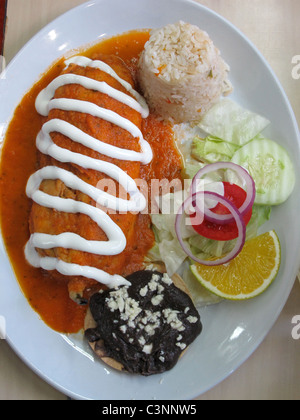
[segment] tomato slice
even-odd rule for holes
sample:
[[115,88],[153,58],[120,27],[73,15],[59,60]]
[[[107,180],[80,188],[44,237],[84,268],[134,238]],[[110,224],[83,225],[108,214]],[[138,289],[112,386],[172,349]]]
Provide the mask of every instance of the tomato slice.
[[[215,240],[224,241],[235,239],[238,237],[238,230],[235,221],[225,224],[220,224],[214,223],[209,221],[204,218],[203,222],[201,224],[197,224],[193,223],[194,215],[191,215],[191,219],[192,225],[196,232],[206,238]],[[224,188],[224,197],[234,204],[238,208],[240,208],[244,202],[247,196],[246,191],[237,185],[227,182],[223,182]],[[218,203],[216,207],[211,211],[217,214],[230,214],[229,210],[224,206]],[[248,212],[244,214],[243,218],[246,225],[248,224],[251,218],[252,214],[252,207]]]

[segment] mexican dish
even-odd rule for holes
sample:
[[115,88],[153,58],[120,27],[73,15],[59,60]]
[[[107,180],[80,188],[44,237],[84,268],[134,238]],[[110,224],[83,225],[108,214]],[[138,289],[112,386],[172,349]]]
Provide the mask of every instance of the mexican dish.
[[[8,128],[2,152],[1,169],[1,227],[6,247],[20,285],[32,308],[37,311],[48,326],[59,332],[72,333],[82,330],[93,351],[107,364],[117,369],[148,376],[171,369],[202,330],[199,307],[229,298],[243,299],[256,296],[274,280],[279,266],[279,240],[274,230],[260,237],[257,230],[269,216],[272,206],[282,203],[292,192],[294,184],[293,166],[285,150],[261,134],[269,122],[263,117],[240,108],[238,104],[223,98],[232,92],[229,67],[206,32],[184,21],[160,29],[134,31],[113,37],[58,60],[26,94],[17,108]],[[237,278],[235,291],[228,289],[227,277],[233,278],[236,263],[243,260],[243,254],[257,248],[250,240],[264,242],[260,248],[270,253],[270,274],[264,277],[248,271],[249,283],[241,289]],[[277,177],[263,183],[259,171],[251,172],[251,161],[268,152],[270,167]],[[231,115],[231,137],[222,136],[222,127]],[[238,116],[245,123],[240,133],[233,129]],[[223,273],[229,263],[232,271]]]

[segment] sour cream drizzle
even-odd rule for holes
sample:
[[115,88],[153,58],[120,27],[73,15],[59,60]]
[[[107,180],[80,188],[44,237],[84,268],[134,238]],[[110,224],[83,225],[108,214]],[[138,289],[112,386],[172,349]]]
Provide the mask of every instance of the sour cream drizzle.
[[70,213],[81,213],[90,217],[106,234],[109,241],[89,241],[78,235],[71,232],[67,232],[57,235],[52,235],[41,233],[33,233],[25,247],[25,255],[28,262],[35,267],[42,268],[49,271],[56,270],[64,275],[73,276],[82,276],[93,279],[110,287],[115,287],[129,283],[122,276],[109,274],[98,268],[68,263],[53,257],[41,257],[35,249],[51,249],[59,247],[101,255],[118,255],[126,248],[126,238],[119,226],[115,224],[106,212],[101,209],[76,200],[49,195],[39,190],[42,180],[61,180],[67,187],[78,190],[92,198],[96,203],[108,209],[125,212],[138,212],[144,210],[146,203],[146,199],[138,189],[134,180],[116,165],[102,160],[96,159],[61,148],[52,141],[50,132],[58,132],[68,137],[72,140],[102,154],[119,160],[136,161],[146,164],[152,160],[152,151],[150,145],[143,138],[141,131],[130,121],[110,110],[102,108],[90,102],[65,98],[53,99],[55,92],[59,87],[70,84],[78,84],[86,88],[104,93],[136,110],[145,118],[149,115],[149,110],[145,100],[129,83],[119,77],[112,68],[102,61],[97,60],[93,61],[86,57],[76,56],[64,62],[67,66],[72,63],[85,67],[97,68],[107,73],[116,79],[132,96],[113,88],[106,83],[97,81],[84,76],[72,74],[65,74],[57,77],[39,94],[36,100],[36,109],[42,116],[48,116],[50,109],[56,109],[86,113],[108,121],[126,130],[134,137],[138,137],[141,148],[141,152],[118,148],[100,141],[67,122],[59,119],[53,119],[46,122],[37,136],[36,143],[38,150],[42,153],[50,156],[60,162],[69,162],[80,166],[86,169],[91,169],[104,173],[119,183],[130,196],[129,200],[124,199],[113,196],[87,183],[69,171],[55,166],[44,167],[36,172],[29,178],[26,189],[26,195],[39,205],[59,211]]

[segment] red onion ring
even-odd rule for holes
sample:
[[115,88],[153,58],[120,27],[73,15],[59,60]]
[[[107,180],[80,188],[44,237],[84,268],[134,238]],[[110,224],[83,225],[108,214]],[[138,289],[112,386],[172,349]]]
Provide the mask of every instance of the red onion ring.
[[[221,265],[227,263],[236,257],[241,251],[244,245],[246,237],[246,228],[245,223],[241,214],[234,204],[233,204],[227,199],[216,193],[205,191],[200,191],[196,193],[189,196],[184,202],[180,208],[176,217],[175,228],[177,237],[179,241],[181,246],[187,255],[194,261],[203,265],[212,266]],[[204,197],[213,199],[217,200],[220,204],[224,205],[230,212],[236,222],[237,227],[238,231],[238,237],[235,245],[232,251],[231,250],[228,254],[221,258],[216,260],[204,260],[197,257],[193,254],[188,246],[184,242],[181,235],[181,227],[182,219],[185,213],[185,210],[191,208],[192,205],[195,209],[194,205],[201,194],[204,201]],[[206,208],[203,212],[206,213]]]
[[[210,172],[214,172],[221,169],[230,169],[236,172],[239,177],[245,182],[247,195],[245,200],[241,207],[238,209],[239,213],[243,216],[252,208],[255,198],[255,184],[253,179],[250,175],[247,170],[240,166],[234,163],[230,162],[219,162],[207,165],[198,171],[198,172],[194,177],[191,186],[191,194],[194,195],[197,191],[197,181]],[[205,216],[207,220],[213,223],[222,224],[226,224],[234,221],[234,218],[230,214],[222,215],[215,213],[208,208],[205,213]]]

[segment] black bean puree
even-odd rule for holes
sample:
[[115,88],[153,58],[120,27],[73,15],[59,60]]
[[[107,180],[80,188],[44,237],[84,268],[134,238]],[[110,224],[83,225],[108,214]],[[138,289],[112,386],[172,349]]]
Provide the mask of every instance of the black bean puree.
[[[97,324],[96,328],[89,329],[84,333],[88,341],[97,343],[101,339],[101,348],[104,347],[106,355],[121,363],[128,372],[141,374],[146,376],[163,372],[171,369],[177,362],[183,350],[192,343],[202,330],[199,314],[189,296],[174,285],[166,275],[156,271],[145,270],[134,273],[127,278],[131,285],[109,290],[94,294],[90,300],[90,311]],[[116,299],[116,293],[126,298]]]

